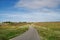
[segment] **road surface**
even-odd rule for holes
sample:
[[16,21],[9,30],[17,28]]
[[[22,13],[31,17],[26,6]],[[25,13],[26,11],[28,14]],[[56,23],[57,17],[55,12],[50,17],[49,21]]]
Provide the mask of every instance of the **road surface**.
[[23,34],[14,38],[10,39],[11,40],[40,40],[40,38],[36,29],[30,26],[28,31],[27,31]]

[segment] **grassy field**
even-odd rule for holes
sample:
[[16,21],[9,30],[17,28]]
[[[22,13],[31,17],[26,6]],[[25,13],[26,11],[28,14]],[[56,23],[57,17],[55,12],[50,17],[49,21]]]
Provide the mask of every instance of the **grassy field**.
[[41,22],[37,23],[34,23],[34,26],[37,30],[40,36],[41,40],[60,40],[60,22]]
[[28,30],[28,26],[27,23],[15,23],[7,22],[3,22],[5,23],[0,23],[0,40],[8,40],[14,37],[22,34],[26,31]]

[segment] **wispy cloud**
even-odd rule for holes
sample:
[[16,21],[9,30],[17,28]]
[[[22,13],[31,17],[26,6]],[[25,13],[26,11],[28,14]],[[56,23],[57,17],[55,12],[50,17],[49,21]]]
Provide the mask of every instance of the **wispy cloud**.
[[35,9],[47,7],[50,8],[55,8],[59,6],[60,4],[60,0],[19,0],[21,1],[17,2],[18,3],[14,6],[19,7],[23,7],[31,9]]
[[19,14],[20,13],[12,14],[4,14],[0,15],[4,17],[3,18],[7,21],[7,20],[10,21],[21,21],[34,22],[38,22],[51,21],[59,21],[60,19],[59,20],[60,16],[59,13],[55,12],[48,12],[50,13],[46,12],[47,13],[43,12],[33,12],[33,13],[21,14],[23,13]]
[[[10,10],[8,9],[9,11],[6,12],[3,12],[3,15],[2,12],[0,12],[1,14],[0,14],[0,17],[1,18],[0,21],[28,21],[28,22],[32,22],[33,21],[33,22],[44,22],[44,21],[60,21],[60,8],[57,7],[60,5],[60,0],[20,0],[17,3],[15,3],[15,5],[13,6],[12,9],[10,9]],[[13,7],[14,7],[14,8]],[[15,8],[16,7],[16,8]],[[12,9],[13,9],[13,10]],[[12,10],[12,11],[11,10]],[[10,12],[9,12],[10,11]]]

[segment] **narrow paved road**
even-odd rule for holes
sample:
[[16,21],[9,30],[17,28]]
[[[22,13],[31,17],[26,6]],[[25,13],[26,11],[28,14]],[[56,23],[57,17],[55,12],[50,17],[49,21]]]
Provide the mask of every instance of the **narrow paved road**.
[[27,31],[23,34],[14,38],[10,39],[11,40],[40,40],[38,33],[36,29],[30,26],[29,30]]

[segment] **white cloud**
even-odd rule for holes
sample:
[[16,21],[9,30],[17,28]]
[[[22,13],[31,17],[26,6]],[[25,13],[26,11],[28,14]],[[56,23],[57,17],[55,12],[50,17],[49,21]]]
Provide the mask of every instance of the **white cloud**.
[[[48,12],[50,13],[46,12],[48,13],[42,12],[35,12],[33,13],[25,13],[21,14],[23,13],[19,14],[21,13],[9,14],[2,14],[1,16],[5,17],[4,18],[4,20],[9,21],[24,21],[31,22],[31,21],[35,22],[39,22],[50,21],[55,21],[59,20],[60,16],[60,14],[56,12]],[[8,19],[5,19],[6,18]]]
[[57,7],[60,3],[60,0],[21,0],[17,2],[15,6],[18,7],[23,7],[33,9],[43,8],[44,7],[53,8]]

